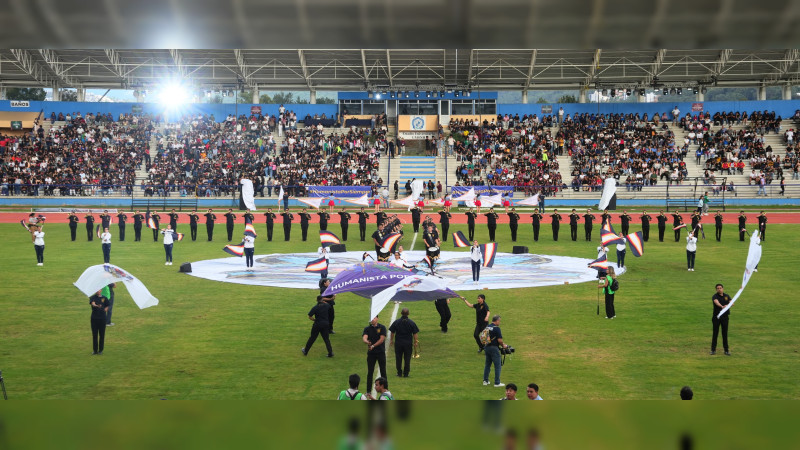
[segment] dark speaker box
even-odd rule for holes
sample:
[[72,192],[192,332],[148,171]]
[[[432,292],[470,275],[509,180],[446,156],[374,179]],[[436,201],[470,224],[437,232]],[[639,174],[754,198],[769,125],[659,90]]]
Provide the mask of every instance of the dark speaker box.
[[346,249],[346,245],[344,244],[334,244],[330,246],[329,251],[332,253],[342,253],[347,251]]
[[526,246],[514,246],[513,249],[512,253],[515,254],[523,254],[528,253],[528,247]]
[[192,272],[191,263],[187,262],[181,264],[179,272],[182,273],[190,273]]

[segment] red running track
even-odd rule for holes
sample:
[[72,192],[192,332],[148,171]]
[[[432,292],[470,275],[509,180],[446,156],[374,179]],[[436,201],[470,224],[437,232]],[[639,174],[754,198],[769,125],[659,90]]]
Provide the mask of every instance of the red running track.
[[[767,212],[769,224],[800,224],[800,212],[787,213],[783,212]],[[0,223],[17,223],[21,220],[27,219],[28,213],[0,213]],[[46,213],[47,223],[67,223],[68,213]],[[738,212],[735,213],[723,213],[723,220],[725,224],[738,224]],[[450,224],[466,224],[466,214],[454,212]],[[502,210],[496,211],[499,215],[497,222],[501,224],[507,224],[509,220],[507,215]],[[570,209],[562,209],[560,213],[562,217],[562,225],[568,225]],[[531,219],[529,213],[520,214],[520,225],[531,224]],[[757,213],[752,212],[747,214],[749,224],[757,223]],[[439,223],[439,214],[432,211],[422,215],[423,220],[426,215],[430,215],[436,223]],[[263,212],[255,213],[255,223],[265,223]],[[357,224],[356,209],[349,209],[351,216],[350,224]],[[713,212],[703,218],[702,223],[714,224]],[[404,223],[411,223],[411,215],[406,213],[398,215]],[[189,220],[187,213],[180,213],[179,223],[188,224]],[[541,223],[549,224],[552,210],[547,210]],[[633,225],[639,224],[639,213],[631,213]],[[329,223],[335,224],[339,222],[339,214],[332,214]],[[224,223],[225,219],[220,211],[214,211],[218,218],[217,223]],[[656,224],[657,210],[648,212],[653,219],[651,225]],[[612,213],[612,224],[619,224],[619,214]],[[477,224],[486,224],[486,218],[480,214],[477,219]],[[690,222],[691,213],[681,213],[686,223]],[[601,218],[600,214],[595,214],[596,220],[593,225],[599,226]],[[243,223],[242,213],[237,212],[237,222]],[[318,223],[318,216],[313,213],[311,223]],[[672,217],[665,211],[668,217],[668,226],[672,225]],[[297,215],[298,211],[292,210],[295,217],[295,222],[299,222]],[[168,220],[165,213],[161,213],[162,221]],[[368,224],[375,224],[375,219],[371,216]],[[132,213],[128,212],[129,217],[128,222],[132,224]],[[201,213],[200,221],[201,225],[205,223]],[[277,216],[276,222],[281,223],[281,217]],[[78,214],[82,223],[84,214]],[[95,214],[95,219],[99,222],[99,214]],[[583,222],[581,216],[580,226]]]

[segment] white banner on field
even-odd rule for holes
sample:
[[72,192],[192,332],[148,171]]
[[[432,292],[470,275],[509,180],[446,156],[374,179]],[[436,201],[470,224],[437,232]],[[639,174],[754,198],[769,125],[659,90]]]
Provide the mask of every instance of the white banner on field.
[[136,304],[141,309],[156,305],[160,302],[152,295],[141,281],[120,267],[109,264],[92,266],[86,269],[77,281],[73,283],[76,287],[88,297],[93,295],[104,287],[112,283],[121,282],[125,285],[129,293]]

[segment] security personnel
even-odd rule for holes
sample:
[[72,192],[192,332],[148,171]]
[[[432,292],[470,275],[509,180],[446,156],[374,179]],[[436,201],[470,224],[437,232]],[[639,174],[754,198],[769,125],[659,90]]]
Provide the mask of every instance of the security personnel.
[[232,213],[232,209],[229,208],[228,212],[223,215],[226,217],[226,227],[228,238],[228,242],[232,241],[233,232],[236,215]]
[[273,213],[271,208],[268,208],[266,213],[264,213],[266,220],[267,235],[268,241],[272,241],[274,222],[277,214]]
[[622,215],[620,215],[621,225],[621,232],[622,236],[625,236],[629,234],[629,228],[630,222],[632,218],[627,212],[628,211],[624,210]]
[[665,231],[667,219],[667,216],[665,215],[663,210],[659,210],[661,211],[657,217],[659,237],[659,242],[663,242],[664,238]]
[[493,206],[492,208],[491,206],[489,212],[484,214],[487,219],[487,225],[489,233],[489,240],[493,242],[495,241],[495,234],[497,226],[497,222],[498,214],[494,212]]
[[648,212],[644,211],[640,217],[642,228],[642,233],[643,241],[646,242],[649,240],[650,221],[652,220],[651,216],[646,213]]
[[216,219],[216,215],[212,213],[212,209],[208,209],[207,213],[205,213],[207,234],[208,241],[212,241],[213,237],[214,224]]
[[247,224],[249,220],[249,223],[253,224],[254,220],[254,216],[251,212],[250,210],[247,210],[245,214],[243,216],[245,225],[246,224]]
[[585,238],[586,241],[591,241],[591,237],[593,226],[593,221],[595,220],[595,216],[592,214],[590,209],[587,209],[587,213],[583,215],[584,220]]
[[470,207],[469,211],[465,213],[467,217],[468,223],[468,238],[470,241],[474,240],[475,228],[475,220],[477,216],[472,207]]
[[94,230],[93,229],[95,220],[94,216],[90,213],[85,216],[86,224],[87,238],[89,242],[93,241],[94,234]]
[[330,214],[329,214],[325,211],[320,211],[316,213],[319,215],[319,227],[320,231],[326,231],[327,229],[328,220],[330,219]]
[[302,240],[305,241],[307,240],[307,236],[311,215],[307,212],[307,208],[303,208],[301,213],[299,215],[301,222],[301,226]]
[[553,237],[554,241],[558,241],[558,235],[560,226],[560,222],[562,218],[560,214],[558,214],[557,209],[554,209],[554,213],[550,215],[551,217],[551,224],[553,232]]
[[377,316],[371,320],[369,325],[365,327],[362,333],[362,341],[368,346],[367,357],[367,376],[368,384],[373,382],[375,364],[377,361],[381,374],[385,379],[387,374],[386,369],[386,359],[385,342],[387,334],[387,328],[378,322]]
[[606,208],[601,216],[601,229],[605,224],[610,222],[611,216],[607,209]]
[[119,234],[119,241],[121,242],[125,240],[125,235],[126,221],[128,217],[123,211],[120,211],[117,215],[118,220]]
[[721,240],[722,231],[723,225],[723,217],[720,211],[717,211],[715,215],[714,214],[715,224],[715,232],[716,239],[719,243]]
[[421,215],[421,209],[415,205],[411,208],[412,222],[414,234],[419,232],[419,228]]
[[380,227],[385,221],[387,217],[386,213],[382,211],[378,211],[378,212],[374,214],[376,218],[376,224]]
[[535,213],[531,215],[532,219],[532,223],[534,240],[538,242],[539,233],[541,220],[544,216],[538,211],[535,212]]
[[175,209],[172,209],[170,213],[168,215],[170,219],[170,227],[171,227],[173,231],[177,233],[177,224],[179,215],[176,213]]
[[71,240],[74,241],[76,240],[76,236],[77,228],[79,221],[79,217],[76,215],[74,210],[73,210],[68,217],[69,223],[69,227],[71,236]]
[[[684,223],[682,216],[681,216],[677,210],[676,210],[674,214],[672,214],[673,220],[673,228],[674,228]],[[674,230],[674,234],[675,242],[679,242],[680,239],[681,229],[676,229],[678,230]],[[693,227],[692,232],[695,231]]]
[[739,234],[739,240],[741,241],[745,241],[745,236],[746,224],[747,218],[744,212],[745,211],[740,211],[740,215],[738,216]]
[[284,231],[285,241],[289,241],[290,239],[291,227],[293,216],[289,211],[287,207],[284,212],[280,214],[283,218],[283,225]]
[[409,377],[410,365],[414,345],[418,345],[418,337],[419,329],[414,321],[409,318],[409,308],[403,308],[401,312],[401,318],[393,322],[388,330],[391,332],[390,339],[390,347],[394,347],[395,351],[397,375],[399,377]]
[[447,241],[447,238],[450,224],[450,220],[452,216],[448,211],[443,210],[438,212],[440,216],[440,223],[442,231],[442,241]]
[[369,213],[365,212],[365,208],[361,207],[359,212],[357,214],[359,218],[358,218],[360,237],[360,241],[365,241],[366,229],[367,220],[369,216]]
[[516,242],[517,236],[519,218],[521,217],[517,214],[514,207],[512,207],[510,212],[506,213],[509,217],[509,225],[511,233],[512,242]]
[[153,220],[155,228],[152,229],[153,234],[154,242],[158,242],[158,236],[160,219],[160,215],[156,212],[155,211],[152,215],[151,213],[151,219]]
[[572,209],[572,211],[569,217],[570,221],[570,229],[571,237],[572,241],[577,241],[577,234],[578,224],[580,217],[577,213],[576,209]]
[[141,236],[142,224],[145,217],[137,209],[133,217],[134,221],[134,225],[135,241],[141,241]]
[[108,210],[104,210],[104,212],[99,216],[101,220],[101,229],[105,229],[110,227],[111,216],[108,212]]
[[340,217],[340,224],[342,236],[342,241],[347,241],[348,234],[349,222],[351,216],[347,211],[346,213],[346,208],[343,207],[341,211],[338,213]]
[[765,234],[767,221],[767,217],[764,211],[761,211],[759,215],[757,216],[758,222],[759,236],[761,240],[761,241],[765,241]]
[[191,237],[192,241],[196,241],[197,231],[197,229],[199,217],[195,210],[192,210],[190,214],[189,213],[190,225],[190,229]]

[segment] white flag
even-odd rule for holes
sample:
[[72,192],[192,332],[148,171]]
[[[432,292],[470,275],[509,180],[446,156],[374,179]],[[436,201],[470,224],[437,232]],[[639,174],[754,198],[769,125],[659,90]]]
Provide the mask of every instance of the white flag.
[[350,197],[340,197],[339,200],[352,204],[363,206],[369,206],[369,201],[368,196],[369,195],[365,194],[360,197],[354,199]]
[[77,288],[87,296],[91,296],[104,287],[112,283],[119,282],[124,283],[129,293],[136,304],[141,309],[156,305],[160,302],[152,295],[141,281],[120,267],[109,264],[92,266],[86,269],[74,284]]
[[316,209],[320,209],[321,202],[325,199],[322,197],[308,197],[306,198],[297,198],[296,200],[307,205]]
[[746,286],[759,263],[762,253],[761,241],[758,230],[755,230],[751,236],[745,271],[743,275],[742,284],[740,288],[735,295],[729,304],[724,307],[716,317],[719,318],[734,304],[741,294]]
[[598,207],[599,210],[603,210],[607,208],[611,200],[616,192],[616,179],[613,177],[608,177],[604,183],[604,187]]
[[534,196],[526,198],[515,203],[515,205],[520,206],[520,205],[525,206],[538,206],[540,202],[539,199],[539,193],[538,193],[534,195]]
[[[371,312],[370,320],[378,315],[383,308],[399,293],[404,292],[427,292],[447,289],[447,281],[441,278],[433,276],[411,275],[402,279],[390,287],[385,289],[372,297]],[[419,300],[424,300],[425,295],[420,295]]]

